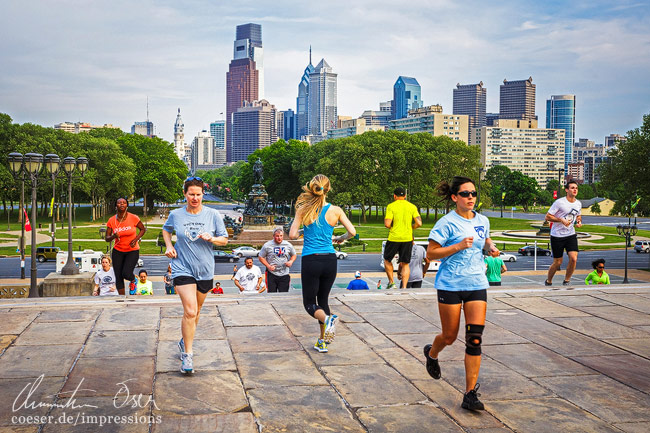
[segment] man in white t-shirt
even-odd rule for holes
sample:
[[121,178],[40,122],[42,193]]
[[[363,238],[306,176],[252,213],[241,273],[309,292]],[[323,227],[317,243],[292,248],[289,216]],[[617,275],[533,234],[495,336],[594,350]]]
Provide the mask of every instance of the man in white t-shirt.
[[263,293],[266,289],[263,283],[262,273],[259,267],[253,264],[253,260],[250,256],[245,259],[245,266],[238,270],[234,278],[235,285],[239,288],[240,292],[245,294],[254,293]]
[[577,182],[573,180],[569,180],[565,186],[566,196],[555,201],[546,215],[545,219],[552,223],[550,234],[551,246],[554,260],[548,271],[547,278],[545,282],[545,286],[551,286],[553,277],[562,264],[564,251],[565,249],[569,258],[563,285],[569,285],[571,277],[576,267],[578,254],[578,245],[575,227],[582,227],[581,208],[581,202],[576,199],[578,191],[578,186]]

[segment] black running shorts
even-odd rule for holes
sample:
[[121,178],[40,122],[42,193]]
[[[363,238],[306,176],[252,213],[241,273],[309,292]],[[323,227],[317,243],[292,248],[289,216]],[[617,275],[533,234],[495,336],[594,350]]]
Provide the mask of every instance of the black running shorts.
[[442,304],[448,304],[452,305],[470,302],[473,301],[482,301],[487,302],[487,289],[464,291],[449,291],[437,289],[437,293],[438,297],[438,302]]
[[178,287],[179,286],[186,285],[195,284],[198,291],[204,294],[208,293],[212,289],[213,285],[213,279],[207,280],[196,280],[195,278],[188,276],[179,276],[174,278],[174,286]]
[[398,263],[410,263],[413,245],[413,241],[403,242],[399,242],[387,241],[384,248],[384,254],[383,258],[388,261],[392,261],[393,257],[398,253]]
[[579,252],[577,238],[577,234],[564,237],[557,237],[551,236],[550,241],[553,257],[554,258],[562,258],[564,250],[568,252],[573,251]]

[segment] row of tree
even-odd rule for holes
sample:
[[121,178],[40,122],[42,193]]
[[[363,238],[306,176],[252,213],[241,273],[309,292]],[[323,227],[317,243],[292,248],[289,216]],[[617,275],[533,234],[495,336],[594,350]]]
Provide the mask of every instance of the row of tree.
[[[259,157],[264,164],[265,185],[270,198],[274,204],[292,204],[301,191],[301,187],[315,174],[322,173],[330,177],[333,189],[330,198],[334,203],[346,207],[361,205],[362,217],[370,210],[383,207],[391,201],[393,188],[400,186],[407,188],[410,200],[425,211],[447,207],[435,193],[437,184],[443,180],[449,180],[455,175],[463,175],[478,180],[479,168],[479,148],[442,136],[435,137],[425,133],[413,134],[396,131],[370,132],[351,137],[324,141],[311,146],[297,140],[279,141],[250,155],[248,161],[200,174],[212,185],[214,193],[223,197],[244,200],[253,183],[252,165]],[[644,116],[644,126],[629,133],[626,141],[611,153],[613,163],[601,166],[602,182],[580,186],[579,198],[584,200],[596,197],[609,198],[617,202],[613,213],[628,214],[630,203],[640,199],[634,211],[641,215],[650,215],[650,188],[648,172],[650,168],[650,116]],[[495,166],[486,171],[480,186],[482,207],[522,206],[526,212],[533,205],[550,206],[554,200],[553,190],[563,197],[565,191],[557,179],[551,180],[541,189],[536,180],[518,171],[511,171],[507,166]]]
[[[173,202],[182,197],[182,185],[187,173],[187,167],[176,155],[171,144],[160,139],[127,134],[118,129],[98,129],[87,133],[75,134],[31,124],[14,124],[8,115],[0,113],[0,154],[5,156],[12,152],[27,153],[56,154],[63,158],[68,156],[88,158],[89,166],[84,177],[73,181],[73,194],[75,202],[88,202],[92,204],[94,220],[114,211],[113,203],[117,197],[142,197],[151,209],[154,201]],[[20,184],[12,176],[7,163],[0,164],[0,196],[6,213],[19,200]],[[52,197],[52,182],[50,177],[43,174],[39,179],[37,194],[41,215],[45,214]],[[66,203],[67,178],[61,174],[56,180],[55,204]],[[26,197],[30,196],[28,183]]]

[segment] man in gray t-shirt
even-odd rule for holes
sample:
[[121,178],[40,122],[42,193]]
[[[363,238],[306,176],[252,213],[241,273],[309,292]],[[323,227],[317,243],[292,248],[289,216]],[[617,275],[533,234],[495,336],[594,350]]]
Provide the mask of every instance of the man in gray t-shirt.
[[409,288],[420,288],[422,285],[422,281],[428,268],[430,262],[426,257],[426,249],[420,245],[416,245],[413,241],[410,263],[409,262],[410,272],[406,287]]
[[266,242],[260,251],[259,256],[260,261],[267,269],[267,282],[268,292],[288,292],[290,284],[290,268],[295,261],[297,256],[294,247],[288,242],[283,240],[284,232],[282,228],[275,228],[273,235],[273,240]]

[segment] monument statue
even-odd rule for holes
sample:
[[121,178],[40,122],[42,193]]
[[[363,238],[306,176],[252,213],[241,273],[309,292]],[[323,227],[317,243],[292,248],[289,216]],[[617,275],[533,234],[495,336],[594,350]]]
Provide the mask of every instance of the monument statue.
[[263,164],[260,158],[258,158],[256,162],[255,161],[253,169],[254,177],[254,184],[259,185],[261,185],[263,181]]

